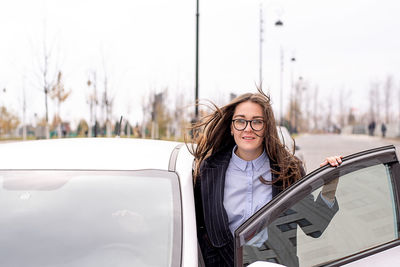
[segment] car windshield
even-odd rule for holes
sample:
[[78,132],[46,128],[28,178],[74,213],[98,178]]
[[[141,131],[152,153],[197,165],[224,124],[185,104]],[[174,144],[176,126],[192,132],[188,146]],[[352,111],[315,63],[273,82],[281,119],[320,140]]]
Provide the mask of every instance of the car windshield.
[[172,172],[153,170],[145,171],[14,171],[0,172],[0,266],[108,266],[177,266],[176,262],[180,262],[181,232],[181,209],[178,176]]

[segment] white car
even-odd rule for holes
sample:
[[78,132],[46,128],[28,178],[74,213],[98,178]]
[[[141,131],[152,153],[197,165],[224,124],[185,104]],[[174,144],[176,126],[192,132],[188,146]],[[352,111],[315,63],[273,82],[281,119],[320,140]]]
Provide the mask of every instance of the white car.
[[197,266],[197,247],[192,180],[192,157],[181,143],[121,138],[89,138],[87,139],[65,139],[9,143],[0,145],[0,266],[64,266],[85,267],[83,266]]
[[[57,267],[94,266],[201,266],[202,260],[198,255],[192,179],[193,158],[184,144],[174,142],[120,138],[90,138],[86,139],[66,139],[20,142],[0,144],[0,266],[53,266]],[[400,166],[393,146],[387,146],[345,157],[341,166],[335,168],[326,166],[313,172],[275,198],[235,231],[235,266],[265,267],[280,264],[287,266],[400,266],[400,246],[399,234]],[[339,208],[324,230],[318,229],[317,225],[325,220],[328,209],[311,209],[304,200],[313,196],[317,197],[322,187],[337,178],[339,182],[335,201]]]

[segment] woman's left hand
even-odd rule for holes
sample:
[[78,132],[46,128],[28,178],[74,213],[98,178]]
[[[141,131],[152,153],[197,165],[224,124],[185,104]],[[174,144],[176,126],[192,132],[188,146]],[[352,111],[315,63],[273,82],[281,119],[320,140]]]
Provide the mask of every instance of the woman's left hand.
[[331,157],[327,157],[320,165],[320,167],[327,165],[329,163],[330,165],[335,167],[336,166],[340,165],[342,162],[342,157],[344,156],[329,156]]

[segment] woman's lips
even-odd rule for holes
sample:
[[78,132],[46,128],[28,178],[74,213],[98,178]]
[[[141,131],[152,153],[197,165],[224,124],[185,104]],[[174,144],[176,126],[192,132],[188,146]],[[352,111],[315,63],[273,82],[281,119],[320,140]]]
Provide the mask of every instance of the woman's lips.
[[243,136],[242,139],[247,140],[254,140],[255,138],[256,137],[248,136]]

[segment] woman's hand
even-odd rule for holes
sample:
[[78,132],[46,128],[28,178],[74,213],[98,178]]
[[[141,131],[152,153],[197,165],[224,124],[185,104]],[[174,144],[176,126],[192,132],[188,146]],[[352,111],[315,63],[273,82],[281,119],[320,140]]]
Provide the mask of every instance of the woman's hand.
[[342,157],[344,156],[329,156],[331,157],[327,157],[320,165],[320,167],[327,165],[329,163],[330,165],[335,167],[336,166],[340,165],[342,162]]
[[[322,187],[322,191],[321,193],[323,197],[332,203],[334,202],[336,192],[339,180],[340,179],[336,178]],[[327,165],[329,163],[330,165],[334,167],[339,166],[342,162],[342,157],[344,156],[330,156],[325,159],[320,165],[320,167]]]

